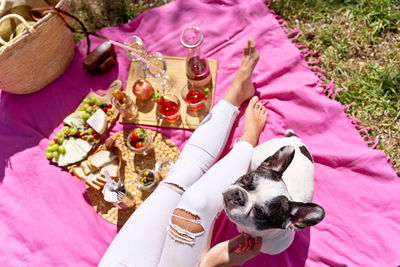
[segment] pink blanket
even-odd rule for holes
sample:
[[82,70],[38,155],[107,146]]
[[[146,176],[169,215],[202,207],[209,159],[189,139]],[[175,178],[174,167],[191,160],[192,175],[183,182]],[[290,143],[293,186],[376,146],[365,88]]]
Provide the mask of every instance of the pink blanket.
[[[400,265],[400,212],[397,206],[400,201],[400,182],[384,154],[380,151],[370,149],[352,123],[357,121],[348,119],[341,104],[325,96],[324,91],[335,96],[334,84],[322,85],[323,73],[304,60],[308,52],[305,47],[295,45],[288,37],[282,21],[274,15],[262,1],[256,0],[178,0],[171,4],[146,12],[130,23],[121,27],[102,29],[102,34],[121,41],[129,35],[136,34],[143,37],[150,51],[158,51],[169,56],[185,56],[186,52],[179,42],[179,35],[182,29],[190,25],[197,25],[204,31],[205,37],[203,48],[209,58],[217,59],[219,63],[216,96],[216,102],[223,96],[233,78],[240,61],[242,48],[249,37],[255,38],[261,57],[254,74],[254,78],[259,96],[265,100],[269,113],[268,123],[261,137],[260,142],[281,135],[290,127],[300,136],[311,151],[315,160],[315,190],[314,201],[326,209],[326,218],[317,226],[297,233],[295,240],[289,249],[276,256],[261,255],[245,264],[249,266],[392,266]],[[0,266],[94,266],[99,261],[118,229],[98,216],[88,202],[83,181],[49,163],[45,156],[45,149],[49,141],[62,126],[62,119],[73,111],[90,89],[100,93],[116,78],[126,81],[129,63],[122,50],[118,49],[118,65],[111,73],[93,78],[81,70],[87,44],[83,42],[76,47],[76,55],[70,67],[64,75],[42,91],[26,96],[19,96],[1,92],[0,117]],[[236,234],[235,226],[222,214],[215,224],[213,244],[228,239]],[[157,129],[171,139],[182,149],[191,132],[182,130]],[[241,116],[227,146],[226,152],[241,132],[244,120]],[[122,130],[124,126],[117,123],[112,129],[112,133]],[[95,45],[101,41],[92,39]]]

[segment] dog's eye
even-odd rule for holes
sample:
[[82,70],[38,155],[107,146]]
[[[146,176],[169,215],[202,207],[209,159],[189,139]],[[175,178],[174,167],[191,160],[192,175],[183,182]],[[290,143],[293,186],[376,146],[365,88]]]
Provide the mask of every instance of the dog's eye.
[[253,179],[252,176],[248,175],[246,176],[242,179],[242,183],[246,185],[250,184],[251,183]]
[[263,209],[259,207],[255,207],[254,210],[256,216],[259,217],[263,217],[264,215],[264,211]]

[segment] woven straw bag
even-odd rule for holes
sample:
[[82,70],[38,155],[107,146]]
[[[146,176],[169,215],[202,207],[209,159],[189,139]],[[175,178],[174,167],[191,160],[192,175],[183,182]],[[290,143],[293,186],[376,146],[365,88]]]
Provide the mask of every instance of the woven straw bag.
[[[10,18],[15,18],[19,20],[26,26],[26,30],[7,43],[0,39],[0,43],[4,44],[0,48],[0,89],[9,92],[17,94],[27,94],[35,92],[41,89],[56,79],[66,71],[74,56],[74,42],[73,33],[65,25],[62,19],[54,13],[48,13],[31,27],[21,16],[14,14],[10,14],[0,18],[0,24],[4,21]],[[65,11],[69,12],[68,0],[61,0],[57,3],[56,7]],[[0,13],[2,8],[7,0],[0,0]]]

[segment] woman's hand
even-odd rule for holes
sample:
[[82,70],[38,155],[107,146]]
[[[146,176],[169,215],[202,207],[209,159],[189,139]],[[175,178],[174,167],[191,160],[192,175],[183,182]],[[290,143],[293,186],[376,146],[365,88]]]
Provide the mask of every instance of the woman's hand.
[[202,260],[199,266],[202,267],[228,266],[237,265],[242,265],[247,261],[253,258],[259,254],[262,243],[262,238],[260,237],[254,238],[246,234],[242,233],[232,239],[218,244],[209,250]]

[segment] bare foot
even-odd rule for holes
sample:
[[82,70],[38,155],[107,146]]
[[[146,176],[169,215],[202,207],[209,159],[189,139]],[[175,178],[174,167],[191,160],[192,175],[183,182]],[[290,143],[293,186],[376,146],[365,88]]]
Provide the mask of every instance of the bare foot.
[[250,100],[245,112],[245,120],[243,133],[240,139],[248,142],[254,146],[257,146],[259,136],[267,120],[267,111],[261,102],[259,102],[257,96],[253,96]]
[[223,98],[235,106],[240,106],[245,101],[249,99],[254,95],[255,91],[254,85],[252,84],[251,77],[254,69],[259,59],[259,55],[256,49],[256,44],[253,39],[249,39],[244,47],[241,64],[230,87],[227,92]]

